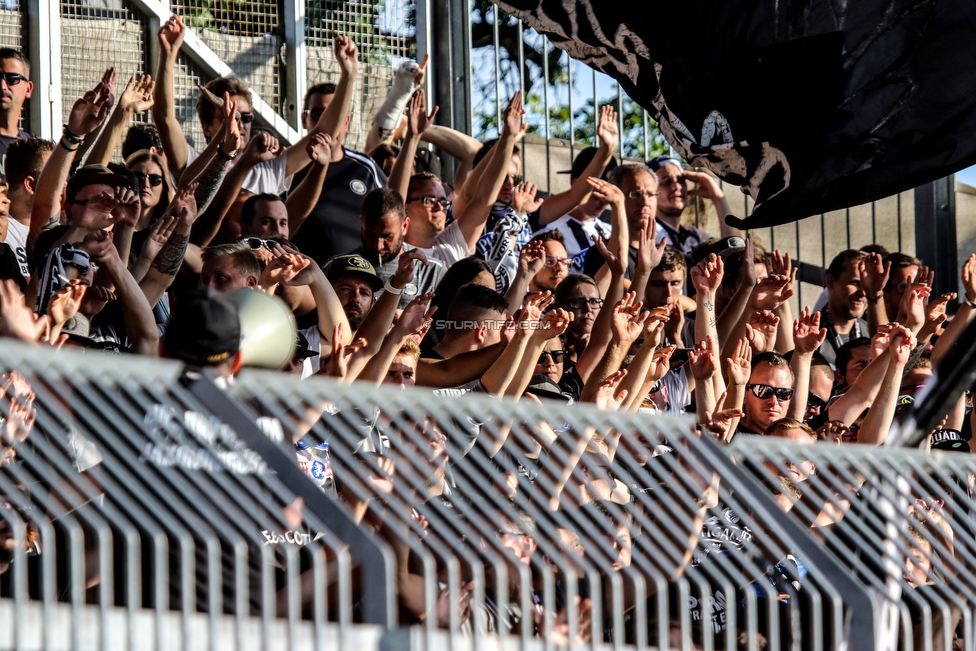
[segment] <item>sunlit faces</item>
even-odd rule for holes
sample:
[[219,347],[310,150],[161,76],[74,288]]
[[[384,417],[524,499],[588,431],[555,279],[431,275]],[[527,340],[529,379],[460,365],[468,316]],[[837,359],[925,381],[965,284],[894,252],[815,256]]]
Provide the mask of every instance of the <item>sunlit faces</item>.
[[[223,123],[223,115],[220,108],[216,108],[213,119],[208,123],[201,123],[201,127],[204,134],[208,140],[216,136]],[[252,109],[249,98],[239,95],[232,95],[231,100],[237,102],[236,112],[240,113],[252,113]],[[250,141],[252,122],[245,123],[238,118],[238,125],[243,140],[245,144]]]
[[562,378],[564,370],[566,352],[562,341],[558,336],[547,341],[536,367],[534,373],[538,375],[544,375],[550,378],[554,382],[558,384]]
[[[316,125],[324,112],[332,102],[334,94],[328,94],[314,93],[309,96],[307,105],[302,115],[302,124],[307,131],[311,131]],[[342,143],[347,134],[352,119],[348,114],[345,120],[340,127],[338,138],[332,141]]]
[[344,312],[349,320],[350,328],[354,331],[360,327],[372,304],[373,298],[373,292],[371,284],[364,278],[356,274],[349,274],[340,277],[333,283],[333,287],[342,305]]
[[566,301],[560,307],[574,314],[574,318],[568,327],[577,337],[590,334],[594,321],[602,306],[602,299],[596,286],[586,283],[581,283],[568,292]]
[[633,235],[639,231],[642,220],[650,221],[656,218],[658,196],[656,196],[658,189],[657,178],[648,170],[642,170],[636,173],[623,176],[620,183],[620,190],[624,193],[628,224]]
[[161,167],[151,159],[132,164],[129,169],[136,177],[140,203],[144,212],[155,208],[161,201],[165,187]]
[[[797,463],[789,461],[782,464],[783,468],[771,461],[763,462],[767,469],[774,474],[784,477],[794,483],[798,483],[804,481],[815,473],[815,466],[812,461],[805,460]],[[799,444],[808,445],[814,442],[809,432],[803,429],[796,427],[779,426],[765,435],[775,438],[782,438]],[[787,474],[783,474],[784,467]]]
[[663,217],[671,219],[676,219],[680,217],[686,206],[688,194],[686,182],[681,168],[671,164],[664,164],[656,172],[659,194],[657,198],[657,213]]
[[[745,412],[744,425],[754,432],[762,433],[775,421],[785,417],[790,403],[789,399],[784,400],[774,394],[765,399],[757,397],[751,390],[746,390],[743,408]],[[764,385],[778,389],[793,389],[793,379],[788,367],[782,366],[772,366],[765,363],[761,363],[753,368],[749,381],[749,385]]]
[[858,263],[848,263],[839,277],[834,277],[828,274],[826,278],[828,293],[828,302],[830,313],[846,320],[862,317],[867,307],[866,295],[861,284],[862,265]]
[[281,201],[270,201],[261,199],[255,202],[254,209],[254,216],[250,225],[242,223],[242,234],[267,239],[278,236],[288,239],[290,235],[287,209],[285,203]]
[[14,83],[9,83],[0,78],[0,113],[16,112],[19,114],[25,100],[31,97],[34,84],[28,80],[29,75],[22,61],[15,58],[0,59],[0,70],[5,73],[18,75],[23,78]]
[[515,185],[515,177],[521,174],[521,159],[520,154],[514,153],[511,158],[507,175],[496,200],[505,203],[510,203],[512,200],[513,192]]
[[550,291],[554,292],[559,283],[563,281],[568,275],[571,261],[568,257],[568,253],[563,243],[553,240],[542,242],[545,249],[546,264],[533,278],[530,284],[530,288],[532,292]]
[[919,273],[919,267],[916,265],[908,265],[908,266],[891,269],[888,282],[884,289],[884,297],[886,313],[890,320],[896,319],[899,313],[900,305],[909,281],[913,279]]
[[417,363],[417,359],[410,355],[397,354],[394,358],[382,383],[396,385],[405,388],[415,386],[415,378]]
[[255,287],[258,279],[251,276],[245,277],[235,265],[234,256],[223,256],[205,262],[200,275],[200,288],[209,288],[222,293],[245,287]]
[[382,264],[399,256],[409,223],[409,219],[402,219],[397,211],[391,210],[373,224],[361,219],[361,233],[364,250],[371,252],[378,257]]
[[409,219],[411,240],[415,237],[426,239],[432,238],[443,231],[446,225],[447,213],[442,201],[446,200],[446,194],[442,184],[438,181],[431,179],[424,179],[417,181],[411,182],[405,204],[406,214]]
[[851,355],[843,370],[839,368],[835,371],[837,380],[842,386],[850,386],[871,361],[871,345],[864,345],[851,349]]
[[88,201],[98,195],[103,194],[114,196],[115,190],[113,187],[105,184],[92,184],[80,188],[76,193],[74,198],[67,204],[66,209],[70,222],[78,219],[82,214]]
[[650,309],[663,306],[672,306],[677,300],[685,284],[685,269],[681,267],[674,270],[665,272],[655,271],[651,273],[647,285],[645,295],[646,307]]

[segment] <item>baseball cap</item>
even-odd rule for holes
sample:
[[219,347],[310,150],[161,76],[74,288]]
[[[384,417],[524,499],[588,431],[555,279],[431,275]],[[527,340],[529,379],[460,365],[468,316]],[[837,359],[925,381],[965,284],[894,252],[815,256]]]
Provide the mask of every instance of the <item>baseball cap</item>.
[[959,430],[951,429],[941,429],[933,432],[930,437],[932,449],[937,449],[947,451],[963,452],[970,453],[970,448],[969,443],[963,437]]
[[709,253],[713,253],[717,255],[725,257],[735,251],[744,250],[746,244],[745,239],[739,236],[729,236],[716,241],[711,245]]
[[179,303],[170,320],[164,344],[170,357],[194,364],[213,366],[227,360],[239,351],[241,339],[241,329],[237,306],[228,296],[210,289],[199,289],[188,292]]
[[296,334],[296,346],[292,359],[304,359],[319,355],[319,351],[311,349],[308,339],[299,330]]
[[[599,148],[593,147],[587,147],[577,154],[570,170],[563,170],[556,173],[562,174],[569,174],[573,178],[578,178],[582,176],[587,166],[591,163]],[[617,160],[611,157],[610,161],[607,165],[603,174],[603,179],[613,169],[618,166]]]
[[655,172],[665,165],[674,165],[682,169],[684,169],[683,163],[678,158],[668,155],[660,155],[647,161],[646,165],[650,170]]
[[374,292],[384,287],[384,282],[380,279],[371,263],[359,254],[349,254],[336,257],[329,262],[324,269],[324,273],[329,281],[334,283],[341,277],[348,274],[358,274],[368,279]]
[[94,164],[81,167],[68,179],[65,198],[70,202],[84,186],[102,184],[114,187],[121,187],[132,188],[134,184],[134,179],[128,176],[114,172],[105,165]]
[[532,394],[543,400],[558,400],[563,402],[567,402],[567,396],[563,395],[558,384],[557,384],[548,376],[541,374],[534,374],[525,392]]

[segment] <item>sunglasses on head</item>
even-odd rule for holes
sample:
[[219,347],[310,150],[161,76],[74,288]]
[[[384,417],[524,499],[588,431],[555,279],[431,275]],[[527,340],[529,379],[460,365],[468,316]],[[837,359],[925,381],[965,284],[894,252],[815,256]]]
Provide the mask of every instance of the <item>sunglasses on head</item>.
[[765,400],[775,396],[779,401],[784,402],[790,400],[794,393],[793,389],[787,388],[774,387],[763,384],[748,384],[746,388],[751,391],[754,396],[762,400]]
[[162,175],[156,174],[146,174],[138,172],[132,172],[139,186],[148,179],[151,187],[158,187],[163,183],[163,179]]
[[29,79],[24,76],[17,73],[5,72],[0,73],[0,78],[9,86],[13,86],[18,84],[22,81],[26,81]]
[[565,361],[568,351],[564,350],[556,350],[552,351],[543,351],[540,355],[538,363],[541,364],[545,364],[547,358],[551,357],[553,363],[556,364],[562,363]]

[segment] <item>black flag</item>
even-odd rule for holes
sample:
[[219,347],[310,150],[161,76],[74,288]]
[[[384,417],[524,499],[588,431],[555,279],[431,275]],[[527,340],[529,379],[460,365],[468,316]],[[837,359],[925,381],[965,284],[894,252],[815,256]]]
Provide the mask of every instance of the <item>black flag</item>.
[[581,0],[504,0],[496,4],[544,34],[573,57],[614,77],[632,98],[649,111],[674,149],[693,165],[708,168],[724,180],[741,186],[756,202],[754,214],[746,220],[730,220],[743,227],[769,226],[889,196],[976,164],[976,5],[973,0],[686,0],[632,2]]

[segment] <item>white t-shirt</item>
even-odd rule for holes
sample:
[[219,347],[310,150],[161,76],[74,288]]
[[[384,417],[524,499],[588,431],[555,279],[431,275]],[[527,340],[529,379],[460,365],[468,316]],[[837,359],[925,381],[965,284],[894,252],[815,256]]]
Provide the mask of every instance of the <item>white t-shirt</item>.
[[15,255],[19,264],[21,273],[25,279],[30,277],[27,263],[26,246],[29,230],[29,226],[23,225],[11,216],[8,216],[8,223],[7,234],[4,242],[8,245]]
[[[250,171],[243,182],[242,189],[253,194],[269,193],[279,195],[290,189],[292,177],[286,177],[287,161],[287,154],[283,154],[271,160],[261,162]],[[188,146],[188,153],[187,166],[199,157],[200,153],[191,146]]]
[[300,330],[308,342],[309,348],[314,351],[320,351],[319,355],[306,358],[303,362],[302,378],[303,380],[317,373],[321,368],[321,362],[322,358],[321,351],[321,337],[317,324],[308,328]]
[[461,229],[455,220],[435,237],[433,246],[428,248],[414,247],[423,252],[427,257],[439,260],[449,267],[456,262],[473,254],[468,248],[467,242]]

